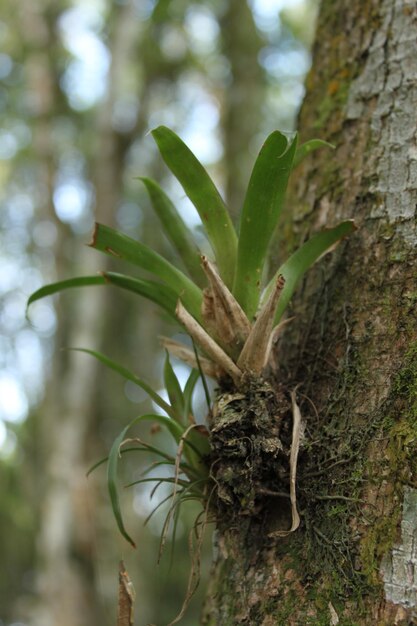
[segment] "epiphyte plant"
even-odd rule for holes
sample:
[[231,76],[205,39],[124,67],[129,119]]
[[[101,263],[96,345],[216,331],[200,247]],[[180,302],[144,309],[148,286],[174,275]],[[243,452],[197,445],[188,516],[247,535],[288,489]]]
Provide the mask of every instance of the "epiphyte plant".
[[[175,267],[149,247],[103,224],[96,224],[91,247],[153,274],[156,280],[141,279],[114,272],[69,279],[41,288],[30,297],[29,304],[45,296],[72,287],[111,284],[133,292],[156,303],[192,337],[194,349],[168,338],[161,340],[167,352],[164,380],[170,402],[166,402],[141,379],[100,353],[85,350],[144,389],[166,415],[141,415],[119,434],[108,457],[108,485],[113,509],[120,531],[133,544],[123,524],[116,484],[117,466],[121,451],[135,449],[157,453],[160,464],[171,464],[176,470],[169,480],[173,486],[173,502],[193,498],[209,504],[221,525],[239,515],[258,516],[265,512],[266,494],[286,490],[290,499],[291,527],[271,532],[278,536],[295,530],[299,524],[295,491],[297,458],[300,440],[301,420],[295,392],[268,380],[268,367],[274,344],[284,324],[283,315],[299,280],[315,261],[355,229],[353,221],[346,221],[315,234],[286,260],[269,281],[265,282],[265,270],[270,244],[280,216],[290,173],[309,152],[328,144],[317,139],[298,146],[296,135],[289,139],[278,130],[268,136],[255,162],[241,212],[239,230],[235,229],[225,203],[208,173],[187,146],[171,129],[161,126],[151,132],[162,157],[197,210],[212,250],[212,258],[202,255],[183,219],[169,198],[155,181],[142,177],[152,205],[168,238],[179,255],[185,271]],[[179,448],[174,458],[137,438],[126,439],[128,430],[136,421],[151,420],[168,429]],[[192,411],[193,389],[199,376],[216,378],[219,387],[214,403],[210,403],[207,427],[197,426]],[[180,387],[167,353],[191,365],[191,374],[183,391]]]

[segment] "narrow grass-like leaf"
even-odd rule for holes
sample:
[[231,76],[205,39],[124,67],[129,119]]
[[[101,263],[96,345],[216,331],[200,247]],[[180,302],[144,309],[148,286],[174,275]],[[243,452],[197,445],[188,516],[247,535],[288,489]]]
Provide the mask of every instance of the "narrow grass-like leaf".
[[[155,469],[156,467],[165,466],[173,466],[173,461],[164,460],[162,461],[155,461],[141,472],[141,476],[145,476]],[[191,475],[198,479],[202,480],[198,471],[185,462],[182,462],[180,467],[182,472],[191,480]]]
[[148,193],[154,210],[158,216],[168,238],[178,253],[194,282],[201,287],[205,285],[205,277],[200,265],[200,257],[201,253],[194,241],[191,231],[187,227],[180,216],[176,208],[170,199],[156,182],[146,177],[139,178],[144,184]]
[[199,355],[195,344],[193,340],[193,348],[195,356],[203,387],[206,402],[208,411],[210,415],[210,418],[212,418],[211,409],[211,405],[210,396],[206,379],[203,371],[201,365],[201,360]]
[[33,302],[62,291],[68,289],[86,286],[104,285],[106,282],[103,276],[86,276],[82,277],[78,277],[49,284],[32,293],[27,302],[27,310]]
[[202,292],[188,277],[161,256],[143,244],[109,227],[97,223],[90,246],[115,257],[130,262],[155,275],[170,286],[184,302],[193,315],[200,319],[200,311],[202,299]]
[[187,486],[190,482],[188,480],[180,479],[181,478],[176,479],[172,477],[150,477],[146,478],[142,478],[131,482],[124,485],[124,488],[129,488],[133,486],[145,483],[153,482],[157,482],[173,484],[175,483],[183,486]]
[[300,145],[297,149],[295,154],[293,167],[295,168],[303,161],[305,157],[312,153],[314,151],[323,147],[327,147],[335,150],[335,146],[332,144],[323,140],[317,139],[312,139]]
[[242,211],[238,249],[237,267],[233,293],[250,320],[255,314],[258,307],[263,270],[269,244],[276,227],[281,210],[293,161],[297,143],[297,136],[290,143],[282,133],[275,131],[267,138],[256,160],[249,183]]
[[222,197],[204,167],[181,139],[172,131],[164,126],[160,126],[151,132],[157,144],[164,161],[183,187],[187,195],[197,209],[213,248],[220,273],[225,283],[231,288],[235,269],[237,245],[237,237],[230,217]]
[[112,369],[128,380],[132,382],[144,390],[153,401],[169,415],[174,419],[176,417],[175,413],[169,404],[164,401],[162,397],[158,394],[145,382],[123,366],[115,362],[100,352],[83,348],[69,348],[72,350],[92,355],[95,358],[111,369]]
[[[120,532],[125,539],[134,547],[136,547],[134,542],[127,532],[125,528],[122,516],[118,491],[117,480],[118,462],[120,454],[120,447],[125,440],[126,434],[131,427],[139,422],[148,420],[155,421],[167,426],[177,440],[179,434],[179,442],[182,436],[183,430],[177,423],[164,416],[153,414],[146,414],[137,417],[128,424],[115,439],[111,448],[108,460],[107,483],[113,512]],[[170,457],[161,451],[145,444],[145,447],[155,452],[160,456],[169,459]]]
[[168,351],[166,355],[164,367],[164,383],[167,391],[171,406],[176,413],[177,419],[181,422],[184,415],[184,397],[177,377],[170,362]]
[[299,280],[304,274],[320,257],[331,249],[334,244],[344,237],[352,233],[356,228],[354,221],[350,220],[341,223],[337,226],[333,228],[324,230],[313,236],[297,250],[291,256],[278,270],[275,276],[270,282],[266,290],[264,298],[267,298],[279,274],[283,275],[285,279],[285,285],[278,303],[275,319],[275,324],[279,322],[286,307],[294,292],[296,286]]

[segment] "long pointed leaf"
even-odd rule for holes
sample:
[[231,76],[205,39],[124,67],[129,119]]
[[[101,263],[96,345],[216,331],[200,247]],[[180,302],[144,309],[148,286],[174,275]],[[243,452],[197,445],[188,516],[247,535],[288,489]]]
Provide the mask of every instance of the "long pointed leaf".
[[86,286],[104,285],[106,282],[103,276],[86,276],[82,277],[79,277],[52,283],[41,288],[31,294],[27,302],[27,309],[34,302],[40,299],[68,289]]
[[292,166],[297,143],[296,136],[290,144],[284,135],[275,130],[266,140],[258,156],[254,166],[248,187],[242,211],[238,250],[237,269],[233,292],[249,319],[252,319],[258,307],[263,269],[270,241],[275,230],[282,207],[289,176]]
[[324,230],[316,234],[303,245],[279,268],[275,276],[270,282],[266,290],[264,298],[266,298],[271,290],[279,274],[283,275],[285,279],[285,285],[278,303],[275,319],[275,324],[279,322],[299,280],[312,265],[337,242],[344,237],[352,233],[356,228],[352,219],[341,223],[337,226],[333,228]]
[[169,285],[187,305],[194,315],[200,320],[200,311],[202,299],[201,290],[184,274],[172,265],[168,261],[145,245],[109,227],[97,223],[90,246],[108,254],[130,262],[154,274]]
[[112,272],[106,272],[98,276],[88,276],[78,277],[50,284],[39,289],[30,296],[27,303],[27,309],[34,302],[40,299],[68,289],[81,287],[111,284],[136,293],[154,302],[160,306],[177,322],[175,311],[177,299],[177,295],[175,291],[166,285],[152,281],[139,279]]
[[158,394],[145,382],[125,367],[115,362],[100,352],[83,348],[69,348],[72,350],[89,354],[111,369],[112,369],[128,380],[132,382],[144,390],[153,401],[169,415],[175,420],[175,413],[169,404],[164,401],[162,397]]
[[144,184],[148,193],[154,210],[158,216],[168,238],[178,253],[194,282],[200,286],[204,286],[206,282],[200,263],[200,257],[201,253],[194,241],[191,232],[187,227],[170,199],[156,182],[146,177],[139,178]]
[[196,208],[204,225],[209,240],[213,248],[220,273],[224,281],[230,288],[233,282],[236,261],[237,237],[230,217],[222,197],[205,169],[188,147],[174,132],[164,126],[160,126],[151,132],[157,144],[164,161],[183,187],[187,195]]

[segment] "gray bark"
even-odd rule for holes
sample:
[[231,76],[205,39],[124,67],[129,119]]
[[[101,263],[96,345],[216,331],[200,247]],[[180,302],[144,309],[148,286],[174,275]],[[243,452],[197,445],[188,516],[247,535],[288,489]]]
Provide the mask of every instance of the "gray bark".
[[[322,3],[312,71],[307,80],[307,98],[299,120],[302,137],[318,136],[337,145],[334,154],[323,151],[305,162],[295,175],[289,204],[292,208],[293,238],[282,245],[291,248],[316,230],[353,217],[359,230],[307,276],[293,304],[294,319],[276,356],[280,378],[290,390],[300,383],[301,410],[306,424],[306,437],[300,459],[298,489],[302,526],[289,537],[272,540],[263,532],[262,520],[250,521],[218,533],[217,553],[204,623],[228,625],[325,624],[385,625],[413,623],[417,616],[414,539],[416,510],[416,407],[417,335],[415,323],[416,275],[416,143],[417,61],[413,43],[417,37],[417,10],[414,2],[393,0],[343,1]],[[270,503],[279,516],[289,507],[283,498]]]

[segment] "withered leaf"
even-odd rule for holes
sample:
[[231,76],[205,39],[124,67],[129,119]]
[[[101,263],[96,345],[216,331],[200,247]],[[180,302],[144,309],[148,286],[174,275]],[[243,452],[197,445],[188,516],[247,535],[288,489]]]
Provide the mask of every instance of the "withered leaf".
[[127,572],[123,561],[120,561],[119,568],[119,584],[118,607],[118,613],[117,626],[133,626],[133,613],[135,597],[135,593],[133,585]]

